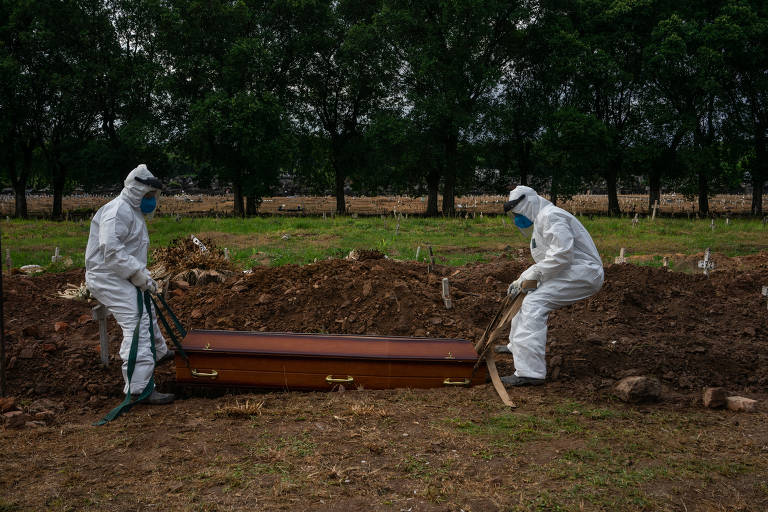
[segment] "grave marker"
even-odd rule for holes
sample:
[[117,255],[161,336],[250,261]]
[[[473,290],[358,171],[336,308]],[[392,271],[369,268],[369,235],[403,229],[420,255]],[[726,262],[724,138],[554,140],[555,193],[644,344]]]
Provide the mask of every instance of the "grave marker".
[[666,255],[664,258],[663,256],[663,267],[664,269],[668,269],[669,265],[669,259]]
[[[768,286],[762,286],[762,295],[768,299]],[[768,302],[767,300],[767,304],[768,306]]]
[[716,265],[711,259],[711,253],[710,248],[707,248],[705,252],[704,259],[698,262],[698,268],[702,268],[704,275],[708,277],[710,270],[714,269]]
[[655,219],[658,207],[658,200],[655,200],[654,203],[653,207],[651,220],[654,221],[655,221]]
[[207,252],[207,248],[205,246],[196,236],[192,234],[191,239],[195,245],[196,245],[201,248],[201,252]]
[[417,248],[415,258],[416,261],[419,261],[420,251],[421,247],[419,246],[417,246]]
[[638,226],[639,220],[638,213],[635,213],[632,223],[633,228]]
[[54,254],[51,258],[51,262],[54,263],[55,263],[61,260],[60,252],[59,251],[59,247],[56,247],[54,253]]
[[12,272],[13,264],[12,266],[12,261],[9,249],[6,249],[6,257],[5,261],[7,269],[9,274]]
[[442,296],[446,309],[452,309],[452,303],[450,295],[450,287],[448,278],[442,278]]
[[625,248],[621,247],[619,256],[615,258],[615,264],[621,264],[626,263],[625,252]]
[[711,220],[711,224],[710,226],[712,231],[714,231],[715,227],[715,222],[713,217]]
[[224,256],[225,260],[229,260],[230,258],[228,248],[225,247],[224,250]]

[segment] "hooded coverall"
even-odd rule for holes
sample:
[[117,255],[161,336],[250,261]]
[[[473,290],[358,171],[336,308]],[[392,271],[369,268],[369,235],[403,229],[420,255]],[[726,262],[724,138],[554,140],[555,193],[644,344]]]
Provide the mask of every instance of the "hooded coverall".
[[530,249],[535,263],[520,275],[523,280],[536,279],[539,283],[539,287],[525,296],[520,311],[512,320],[508,347],[514,357],[515,376],[542,379],[546,377],[545,349],[547,333],[547,319],[551,311],[589,297],[599,291],[603,284],[604,274],[601,259],[594,243],[586,229],[573,215],[557,207],[528,187],[519,186],[510,192],[510,201],[526,196],[512,208],[512,212],[526,217],[533,222],[533,228]]
[[[136,272],[146,272],[149,237],[144,215],[140,209],[142,198],[148,193],[159,190],[136,180],[137,177],[146,180],[154,177],[145,165],[141,164],[128,175],[124,182],[124,187],[119,196],[100,208],[92,219],[86,253],[86,285],[93,296],[110,311],[123,331],[123,339],[120,350],[120,356],[123,361],[122,370],[125,382],[124,393],[140,394],[147,385],[153,373],[155,365],[150,345],[149,323],[150,319],[145,307],[141,320],[137,355],[134,372],[129,386],[127,374],[128,359],[134,331],[138,322],[137,288],[129,281]],[[153,309],[152,318],[157,360],[161,359],[168,351],[165,339],[158,326],[156,316]]]

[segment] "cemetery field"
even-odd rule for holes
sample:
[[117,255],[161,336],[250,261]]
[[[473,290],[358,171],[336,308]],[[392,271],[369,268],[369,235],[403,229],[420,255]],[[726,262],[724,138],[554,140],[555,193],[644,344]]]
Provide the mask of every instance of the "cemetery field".
[[[735,218],[730,223],[661,218],[656,221],[582,217],[603,256],[607,278],[599,294],[549,315],[546,386],[510,390],[516,409],[505,407],[488,383],[469,388],[375,390],[334,388],[324,392],[195,389],[176,384],[174,362],[156,369],[157,387],[178,394],[175,404],[159,407],[139,405],[103,428],[91,425],[121,401],[122,379],[118,352],[123,333],[111,317],[108,321],[109,366],[100,365],[99,330],[91,315],[92,303],[68,299],[58,293],[83,281],[82,257],[88,234],[88,222],[2,221],[2,248],[9,248],[14,269],[3,277],[9,396],[0,403],[0,511],[112,511],[137,510],[224,512],[254,510],[376,511],[763,511],[768,509],[768,308],[760,287],[768,285],[768,237],[762,222]],[[503,217],[455,219],[400,218],[325,217],[281,218],[156,218],[150,224],[152,248],[166,247],[175,237],[199,236],[208,246],[221,280],[172,289],[168,301],[187,329],[395,335],[477,340],[498,308],[508,286],[531,262],[526,241]],[[758,402],[754,412],[704,408],[701,391],[710,385]],[[625,404],[614,387],[626,377],[655,379],[661,392],[657,400]],[[171,251],[158,251],[151,266],[190,270],[183,257],[169,261]],[[696,265],[708,246],[715,266],[707,278]],[[453,307],[446,310],[440,292],[442,278],[450,279]],[[29,276],[18,270],[20,264],[41,264],[51,271]],[[514,371],[512,358],[501,354],[498,364],[502,375]],[[374,249],[358,260],[344,258],[354,248]],[[437,260],[428,270],[425,255],[430,244]],[[208,261],[195,251],[187,260],[197,265]],[[612,263],[624,246],[628,264]],[[50,264],[54,248],[59,246],[61,261]],[[224,246],[233,260],[221,262]]]
[[[258,265],[306,264],[320,259],[344,257],[354,248],[376,249],[394,259],[415,260],[418,247],[420,260],[425,257],[427,246],[431,245],[439,263],[453,265],[485,261],[506,254],[527,254],[528,243],[508,218],[501,216],[450,218],[390,217],[257,217],[244,219],[191,217],[186,218],[158,217],[150,221],[150,250],[168,245],[176,237],[188,238],[192,234],[227,248],[233,261],[243,269]],[[755,254],[768,249],[768,226],[759,220],[746,218],[716,219],[692,220],[677,218],[640,219],[636,224],[629,218],[614,218],[582,215],[578,217],[591,234],[605,263],[613,262],[623,246],[628,261],[645,265],[661,266],[665,256],[680,270],[695,269],[695,260],[709,247],[713,253],[731,257]],[[14,267],[31,264],[50,265],[55,248],[59,247],[63,260],[55,270],[83,266],[90,221],[9,220],[0,223],[4,264],[9,253]]]

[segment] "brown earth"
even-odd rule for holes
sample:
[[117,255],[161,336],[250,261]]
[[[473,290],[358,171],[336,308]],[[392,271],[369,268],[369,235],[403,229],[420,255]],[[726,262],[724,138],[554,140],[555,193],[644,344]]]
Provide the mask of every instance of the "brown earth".
[[[9,389],[19,408],[38,421],[21,430],[0,426],[0,510],[338,510],[485,511],[598,510],[763,511],[768,505],[768,415],[703,410],[699,402],[701,385],[718,385],[765,402],[768,383],[768,312],[759,288],[768,282],[766,255],[720,268],[710,278],[631,265],[608,266],[603,290],[590,299],[551,314],[549,324],[548,360],[551,380],[545,387],[510,391],[519,409],[505,409],[489,386],[460,389],[364,391],[337,393],[259,393],[211,398],[192,396],[165,407],[140,406],[102,429],[89,426],[118,402],[122,386],[117,353],[121,334],[110,318],[110,368],[99,367],[97,326],[90,318],[91,305],[58,297],[57,292],[83,281],[83,272],[4,277],[4,301],[8,347]],[[306,266],[262,267],[224,282],[195,286],[169,299],[186,327],[478,338],[509,284],[529,262],[509,257],[461,267],[436,267],[431,275],[424,264],[368,257],[359,261],[329,260]],[[617,378],[635,374],[654,375],[663,382],[663,401],[657,404],[625,405],[611,399],[610,386]],[[445,310],[440,294],[440,278],[450,277],[455,309]],[[160,389],[175,389],[172,363],[157,372]],[[513,370],[509,357],[501,362],[502,373]]]
[[[548,361],[551,386],[566,394],[606,396],[615,380],[632,374],[656,375],[670,392],[697,395],[702,386],[715,385],[745,392],[765,392],[768,387],[768,314],[760,287],[768,282],[767,255],[753,262],[753,270],[720,270],[707,277],[631,265],[608,266],[604,288],[592,298],[552,313],[549,322]],[[530,262],[502,257],[489,263],[452,267],[438,266],[429,274],[425,264],[387,259],[328,260],[304,266],[258,267],[248,274],[178,292],[168,300],[186,328],[420,336],[477,339],[499,305],[507,286]],[[112,366],[105,370],[98,365],[98,327],[90,317],[90,304],[59,298],[55,293],[83,280],[82,269],[59,274],[6,277],[4,284],[9,388],[12,394],[27,397],[73,397],[77,403],[99,408],[120,393],[117,353],[121,334],[110,318]],[[446,311],[439,290],[442,277],[450,278],[454,308]],[[172,385],[172,367],[159,371],[158,383]],[[511,360],[502,358],[501,373],[512,370]]]

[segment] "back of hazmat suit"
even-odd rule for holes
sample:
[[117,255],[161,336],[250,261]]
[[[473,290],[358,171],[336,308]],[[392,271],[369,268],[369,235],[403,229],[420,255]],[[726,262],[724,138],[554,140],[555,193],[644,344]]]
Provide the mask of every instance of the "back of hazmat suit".
[[603,284],[604,274],[601,259],[594,243],[586,229],[574,216],[540,196],[531,187],[517,186],[509,195],[511,211],[515,216],[515,223],[526,234],[531,232],[530,249],[535,263],[522,273],[517,283],[527,280],[536,280],[539,284],[536,290],[527,294],[517,315],[512,319],[508,347],[514,357],[515,376],[543,380],[546,376],[545,351],[548,315],[551,311],[589,297],[599,291]]
[[[169,352],[163,335],[158,327],[156,316],[153,309],[151,317],[145,309],[141,319],[138,348],[134,372],[129,386],[127,372],[129,355],[133,334],[139,320],[139,312],[137,300],[137,287],[151,290],[154,286],[146,267],[149,239],[145,216],[152,214],[161,185],[143,163],[129,173],[119,196],[100,208],[92,219],[86,253],[86,284],[92,295],[111,312],[124,333],[119,355],[123,361],[122,369],[125,382],[124,392],[136,395],[143,391],[152,376],[155,364],[150,345],[149,321],[153,322],[156,352],[158,361]],[[154,197],[145,199],[147,194]]]

